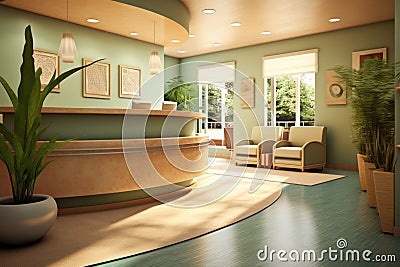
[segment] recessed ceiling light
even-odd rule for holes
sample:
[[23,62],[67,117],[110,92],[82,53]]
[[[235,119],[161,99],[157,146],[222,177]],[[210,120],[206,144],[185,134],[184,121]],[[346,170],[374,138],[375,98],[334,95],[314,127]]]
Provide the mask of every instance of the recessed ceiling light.
[[179,43],[182,41],[180,40],[174,39],[169,42],[173,43]]
[[217,11],[214,9],[204,9],[201,11],[205,14],[213,14]]
[[140,35],[136,32],[131,32],[130,35],[133,36],[137,36]]
[[189,38],[194,38],[195,36],[195,34],[189,34]]
[[242,25],[240,22],[234,22],[230,24],[232,27],[238,27]]
[[86,21],[90,23],[99,23],[99,20],[94,18],[88,18]]
[[185,50],[178,50],[177,52],[181,54],[188,52]]
[[212,43],[212,46],[218,47],[216,46],[221,46],[221,43]]
[[335,23],[341,21],[341,19],[337,17],[333,17],[335,18],[330,18],[328,21],[332,23]]
[[269,35],[272,33],[269,31],[264,31],[259,34],[265,35]]

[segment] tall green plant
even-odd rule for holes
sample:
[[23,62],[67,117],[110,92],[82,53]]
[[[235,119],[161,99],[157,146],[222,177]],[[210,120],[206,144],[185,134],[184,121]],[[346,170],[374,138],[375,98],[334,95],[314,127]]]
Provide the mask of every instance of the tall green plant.
[[59,76],[55,78],[55,72],[46,87],[41,91],[40,77],[42,73],[41,67],[35,71],[33,55],[33,40],[30,25],[25,28],[25,43],[22,56],[23,60],[20,70],[20,82],[16,93],[1,75],[0,80],[13,106],[15,115],[13,132],[5,127],[4,124],[0,123],[0,158],[5,164],[7,168],[12,189],[14,204],[27,203],[31,200],[33,193],[35,184],[39,175],[49,163],[44,161],[49,154],[58,147],[64,142],[56,142],[57,136],[52,137],[51,140],[44,142],[39,145],[38,142],[47,128],[38,129],[41,125],[41,110],[45,100],[53,88],[65,79],[74,73],[90,65],[83,66],[75,68],[63,73]]
[[380,60],[376,58],[371,58],[364,61],[359,70],[350,69],[344,66],[337,66],[333,68],[350,91],[350,101],[352,108],[352,126],[354,130],[353,140],[356,145],[359,152],[366,154],[368,162],[374,163],[376,168],[388,171],[394,171],[394,132],[395,122],[394,107],[395,69],[397,64],[389,64],[384,60]]
[[177,102],[178,108],[179,109],[181,110],[192,111],[194,110],[194,105],[193,101],[195,100],[194,95],[193,97],[194,89],[193,84],[187,83],[185,83],[181,76],[176,76],[166,83],[168,87],[167,90],[164,94],[164,98],[165,100]]

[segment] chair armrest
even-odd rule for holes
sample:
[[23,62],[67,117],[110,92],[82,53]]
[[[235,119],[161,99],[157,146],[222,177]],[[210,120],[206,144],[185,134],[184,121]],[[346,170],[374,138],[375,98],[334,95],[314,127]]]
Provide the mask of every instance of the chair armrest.
[[273,149],[272,151],[274,144],[278,141],[270,140],[264,140],[258,144],[258,148],[259,154],[261,154],[272,153]]
[[239,141],[235,143],[235,148],[236,146],[245,145],[249,145],[253,144],[253,141],[252,140],[244,139],[243,140],[239,140]]
[[302,148],[303,152],[304,165],[308,165],[326,163],[326,155],[325,146],[323,143],[316,141],[312,141],[305,143]]
[[285,140],[279,140],[281,141],[277,141],[273,146],[273,150],[274,150],[279,147],[291,146],[291,143],[289,141]]

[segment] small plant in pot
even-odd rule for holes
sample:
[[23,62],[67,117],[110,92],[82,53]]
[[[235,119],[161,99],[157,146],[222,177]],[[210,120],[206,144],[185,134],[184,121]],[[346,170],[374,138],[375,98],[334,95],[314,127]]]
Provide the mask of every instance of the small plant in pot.
[[25,30],[25,43],[22,56],[23,60],[20,70],[20,82],[16,94],[4,78],[0,75],[0,81],[6,92],[13,106],[15,114],[13,129],[8,129],[4,124],[0,123],[0,159],[7,168],[13,196],[0,198],[0,243],[15,245],[28,244],[41,238],[52,226],[57,216],[57,206],[55,200],[51,196],[34,194],[35,184],[40,174],[49,163],[46,158],[49,154],[66,142],[57,142],[56,135],[48,141],[39,141],[41,137],[47,128],[41,126],[41,112],[45,99],[56,85],[74,73],[90,65],[78,67],[65,72],[58,77],[54,74],[46,87],[41,91],[40,77],[43,70],[39,68],[35,71],[33,55],[33,41],[31,27],[27,26]]

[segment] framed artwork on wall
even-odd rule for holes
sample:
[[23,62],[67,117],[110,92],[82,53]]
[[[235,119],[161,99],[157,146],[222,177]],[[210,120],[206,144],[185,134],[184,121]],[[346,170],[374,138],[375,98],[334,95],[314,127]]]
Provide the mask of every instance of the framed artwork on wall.
[[253,108],[255,104],[254,97],[255,83],[255,79],[253,78],[248,78],[246,79],[242,79],[241,82],[241,107],[244,108]]
[[[60,70],[59,58],[58,53],[41,50],[34,49],[33,57],[34,59],[35,70],[36,70],[40,67],[42,70],[42,74],[40,78],[41,84],[41,89],[45,89],[44,88],[49,82],[55,71],[56,73],[56,77],[58,77]],[[59,84],[51,91],[54,92],[60,92],[60,84]]]
[[[111,97],[110,90],[110,64],[103,62],[98,62],[83,69],[83,76],[84,74],[83,83],[83,95],[84,97],[109,99]],[[83,59],[83,66],[91,63],[95,60]]]
[[345,84],[341,82],[337,76],[336,72],[332,70],[330,70],[326,72],[326,101],[327,105],[345,105],[346,103],[346,89]]
[[386,60],[387,58],[387,49],[385,48],[376,48],[378,49],[373,49],[360,51],[352,52],[352,68],[356,70],[359,70],[361,65],[366,59],[371,58],[375,58],[375,57],[382,60]]
[[140,98],[141,96],[141,70],[136,68],[119,65],[119,97],[122,98]]

